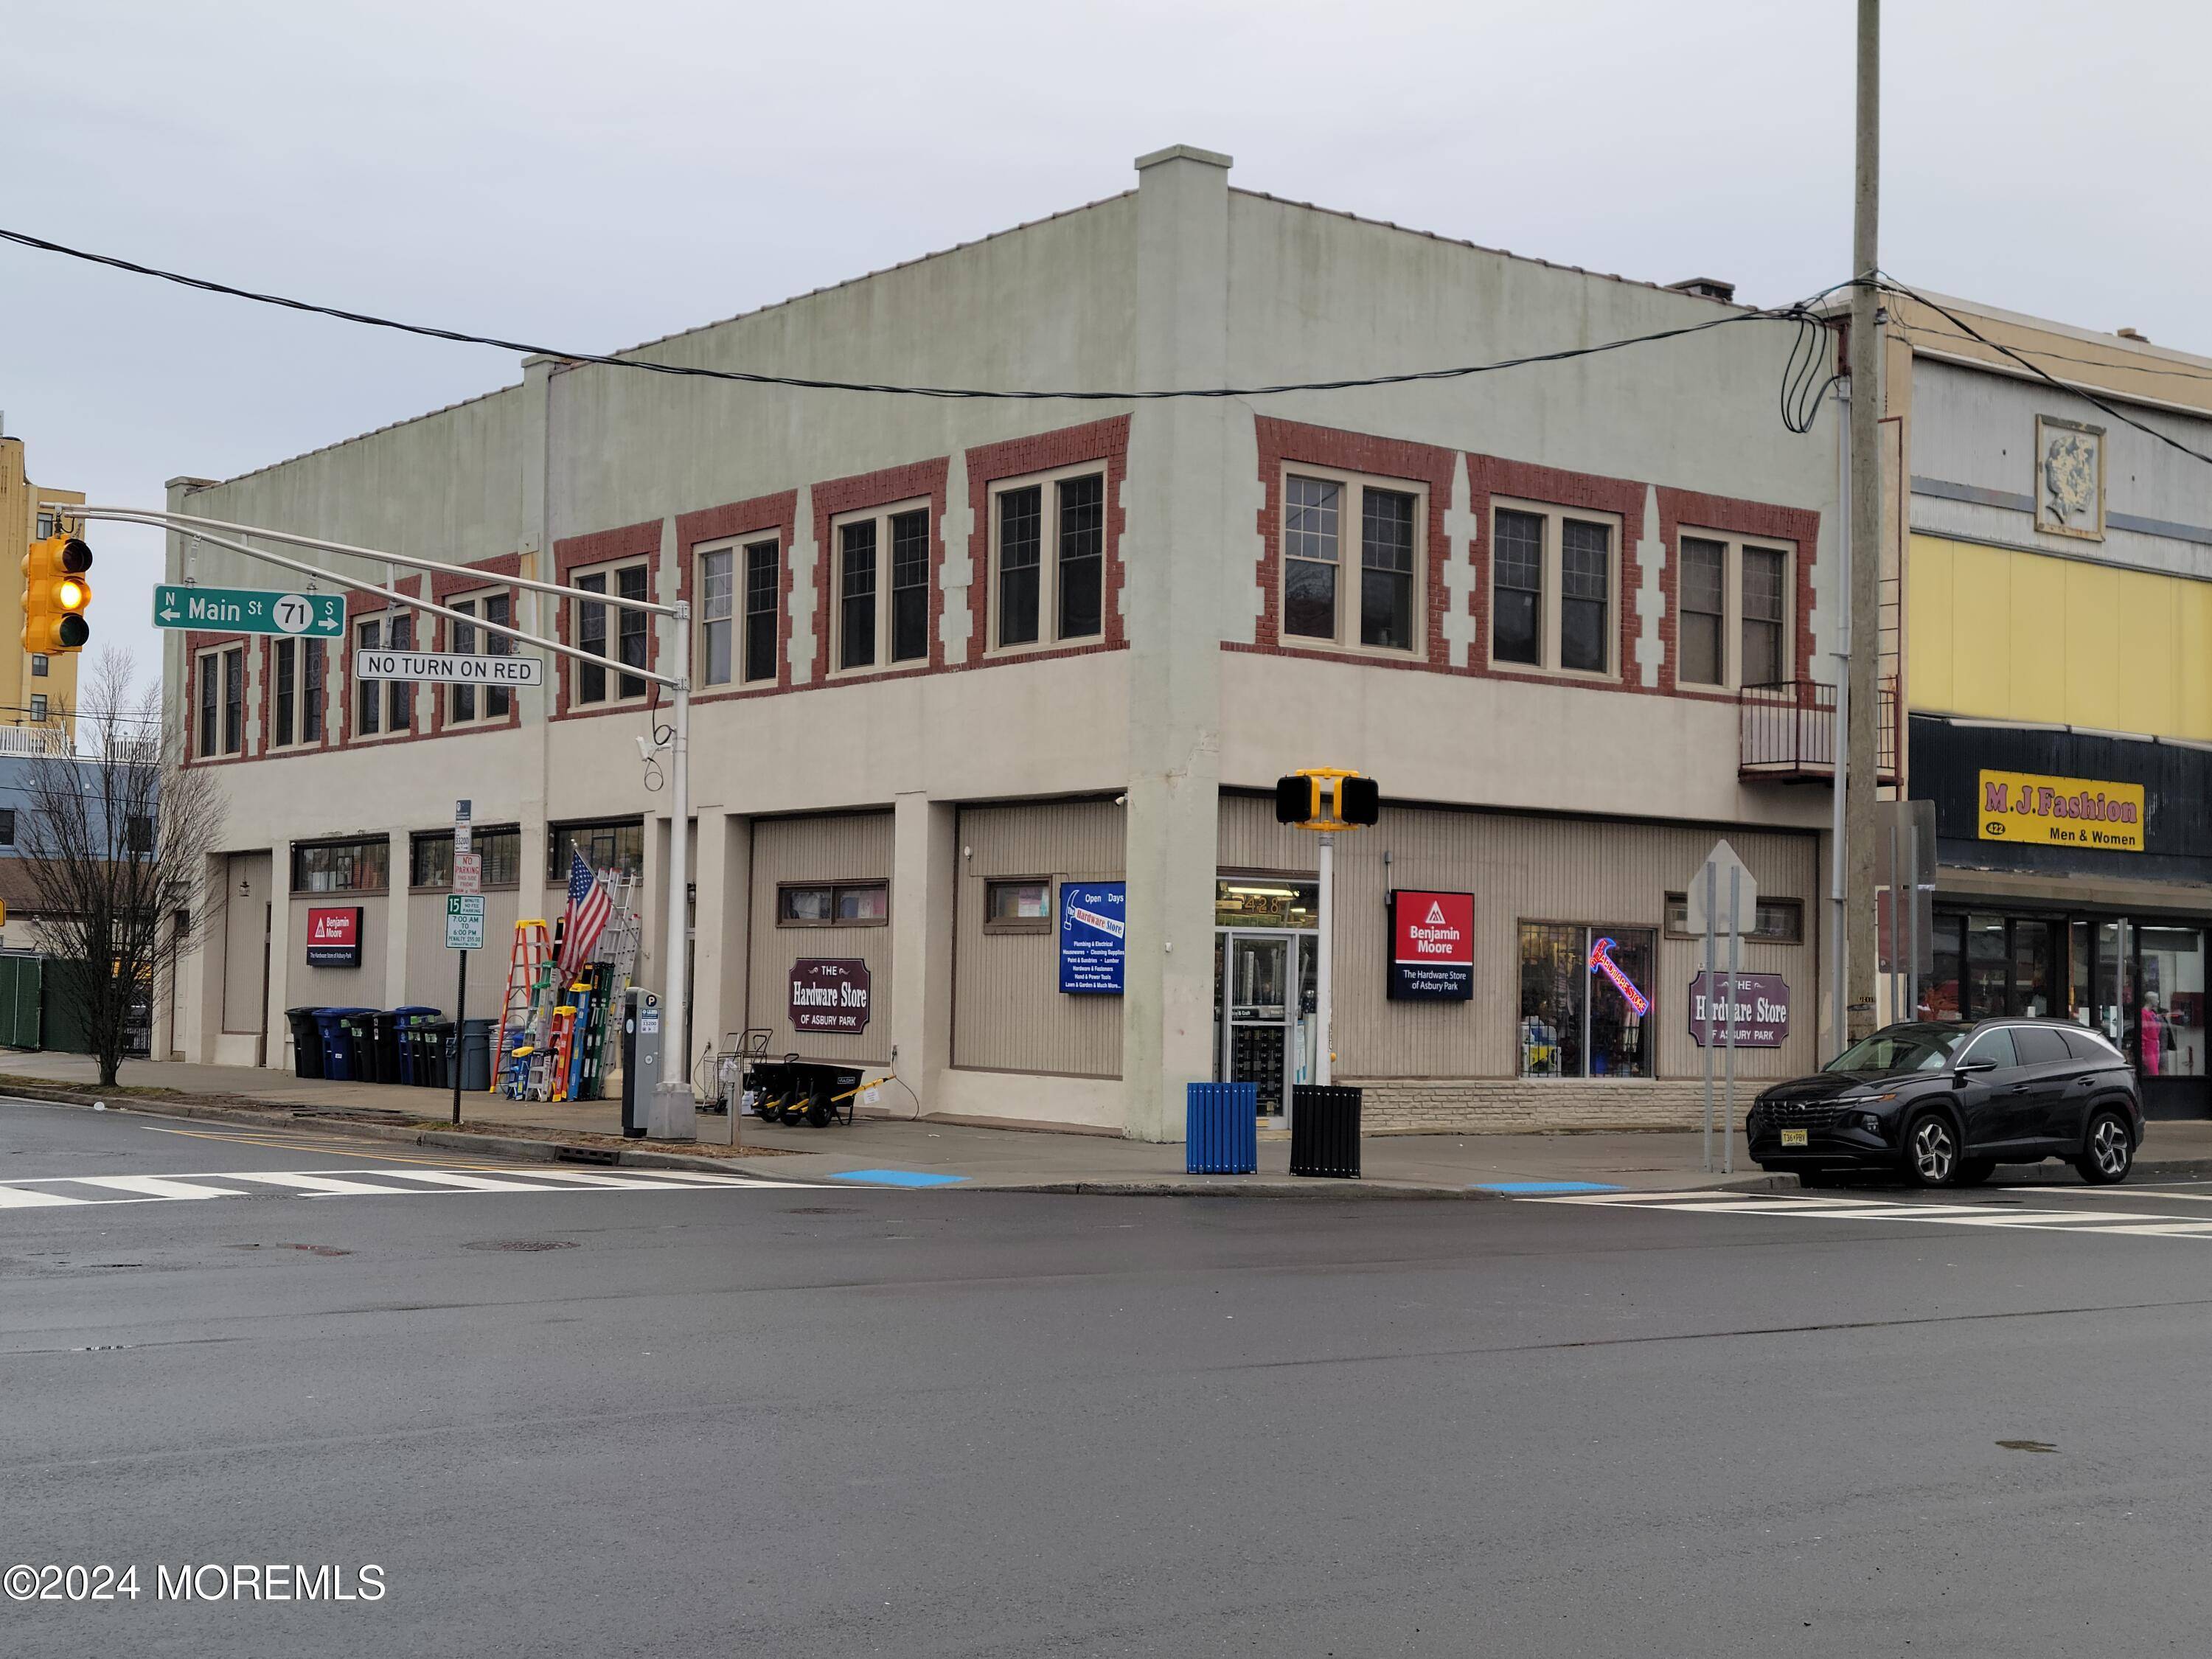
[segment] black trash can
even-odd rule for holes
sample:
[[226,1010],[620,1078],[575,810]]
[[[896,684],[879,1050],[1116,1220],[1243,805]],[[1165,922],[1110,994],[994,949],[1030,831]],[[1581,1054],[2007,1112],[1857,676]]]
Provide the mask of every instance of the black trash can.
[[486,1092],[490,1088],[492,1036],[499,1021],[492,1018],[466,1018],[460,1022],[461,1031],[459,1046],[460,1087],[465,1091]]
[[362,1017],[368,1036],[363,1046],[364,1059],[363,1080],[391,1085],[400,1080],[397,1041],[397,1023],[392,1012],[379,1010]]
[[417,1027],[420,1046],[417,1055],[416,1082],[434,1088],[449,1091],[451,1084],[452,1048],[454,1038],[454,1027],[452,1022],[435,1020],[423,1022]]
[[1360,1124],[1363,1091],[1359,1088],[1302,1085],[1293,1087],[1290,1174],[1297,1176],[1358,1179],[1361,1171]]
[[303,1079],[322,1079],[325,1075],[324,1050],[321,1030],[315,1018],[317,1011],[313,1006],[289,1008],[286,1012],[293,1036],[296,1078]]
[[441,1011],[426,1005],[406,1005],[392,1009],[397,1069],[386,1080],[405,1084],[417,1083],[416,1058],[421,1045],[416,1030],[426,1019],[434,1019]]

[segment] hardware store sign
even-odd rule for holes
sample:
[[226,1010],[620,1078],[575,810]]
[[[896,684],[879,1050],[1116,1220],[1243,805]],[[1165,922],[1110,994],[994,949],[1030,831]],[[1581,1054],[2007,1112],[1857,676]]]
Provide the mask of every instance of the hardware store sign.
[[1978,838],[2130,852],[2143,852],[2147,811],[2146,792],[2142,785],[1984,769],[1978,773]]
[[1062,994],[1119,995],[1123,993],[1126,952],[1127,883],[1119,881],[1079,883],[1071,881],[1061,884],[1059,933],[1060,990]]
[[[1740,1048],[1770,1048],[1780,1047],[1789,1036],[1791,991],[1784,975],[1766,973],[1740,973],[1735,975],[1735,1044]],[[1718,988],[1729,983],[1729,975],[1721,970],[1710,976],[1701,972],[1692,978],[1686,1000],[1690,1036],[1700,1048],[1708,1045],[1707,1017],[1711,1016],[1710,1045],[1721,1048],[1727,1041],[1728,1002]]]
[[872,975],[866,962],[857,959],[805,959],[794,962],[788,978],[788,1016],[793,1030],[856,1035],[865,1030],[869,1022],[872,1000]]
[[1474,896],[1471,893],[1400,890],[1389,895],[1393,953],[1387,996],[1392,1000],[1471,1000],[1473,993]]

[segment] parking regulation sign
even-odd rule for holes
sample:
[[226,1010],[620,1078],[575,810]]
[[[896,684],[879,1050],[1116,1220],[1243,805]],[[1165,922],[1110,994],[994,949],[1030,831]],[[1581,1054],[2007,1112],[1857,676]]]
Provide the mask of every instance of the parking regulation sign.
[[483,948],[484,937],[485,901],[483,895],[450,894],[447,900],[446,930],[446,945],[447,949],[474,950]]

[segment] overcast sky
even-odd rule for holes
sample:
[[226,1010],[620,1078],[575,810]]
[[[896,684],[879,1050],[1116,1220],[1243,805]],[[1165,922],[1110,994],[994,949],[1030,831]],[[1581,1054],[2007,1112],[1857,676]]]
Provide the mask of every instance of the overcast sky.
[[[1237,184],[1546,258],[1659,281],[1713,274],[1755,303],[1787,301],[1844,277],[1850,253],[1853,0],[1265,0],[772,4],[552,0],[0,0],[0,224],[254,288],[573,349],[609,351],[1128,188],[1135,155],[1178,141],[1233,153]],[[1883,264],[1909,282],[2103,330],[2133,325],[2162,343],[2212,351],[2212,319],[2198,314],[2208,254],[2200,75],[2212,55],[2212,9],[2196,1],[1893,0],[1887,43]],[[0,244],[0,409],[40,482],[155,507],[171,475],[233,475],[519,379],[515,359],[210,297]],[[159,538],[112,527],[99,532],[95,636],[159,662],[148,619]]]

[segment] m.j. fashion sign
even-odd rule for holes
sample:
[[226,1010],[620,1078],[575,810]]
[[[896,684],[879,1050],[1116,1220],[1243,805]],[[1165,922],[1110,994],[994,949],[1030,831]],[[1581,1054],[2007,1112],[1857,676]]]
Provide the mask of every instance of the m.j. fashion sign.
[[1387,996],[1393,1000],[1471,1000],[1473,988],[1474,896],[1471,893],[1398,890],[1389,895],[1392,956]]
[[2146,792],[2142,785],[1984,769],[1978,773],[1979,839],[2069,846],[2115,851],[2142,852],[2145,847]]

